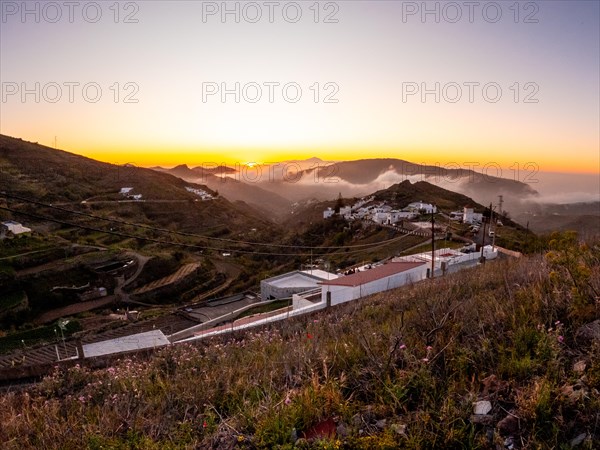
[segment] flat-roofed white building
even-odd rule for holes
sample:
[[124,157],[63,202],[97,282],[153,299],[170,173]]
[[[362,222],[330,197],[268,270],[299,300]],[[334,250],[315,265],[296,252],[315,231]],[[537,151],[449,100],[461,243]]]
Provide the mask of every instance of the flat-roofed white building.
[[32,232],[32,229],[29,228],[22,225],[21,223],[13,221],[7,221],[1,223],[0,230],[0,234],[11,234],[15,236]]
[[321,301],[330,305],[334,305],[358,299],[373,294],[402,286],[410,283],[419,281],[426,278],[427,272],[426,262],[417,261],[407,262],[403,261],[401,262],[391,262],[371,269],[340,277],[336,279],[321,282]]
[[473,208],[471,208],[465,207],[463,211],[463,223],[466,223],[471,224],[475,222],[481,222],[483,217],[483,214],[479,213],[475,213]]
[[263,301],[267,300],[289,298],[294,294],[305,292],[319,287],[319,282],[335,279],[339,276],[322,270],[306,270],[304,271],[294,271],[267,279],[261,281],[261,298]]
[[120,353],[145,349],[156,348],[171,344],[160,329],[150,331],[121,337],[104,341],[83,345],[83,349],[84,357],[93,357]]

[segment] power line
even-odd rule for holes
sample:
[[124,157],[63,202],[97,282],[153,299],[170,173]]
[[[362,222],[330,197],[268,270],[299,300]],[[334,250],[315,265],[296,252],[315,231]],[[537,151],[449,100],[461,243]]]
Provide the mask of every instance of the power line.
[[[252,246],[273,247],[303,249],[317,249],[321,250],[340,249],[365,248],[372,246],[374,244],[359,244],[344,246],[312,246],[283,244],[254,242],[232,239],[206,236],[193,233],[189,233],[172,230],[116,219],[107,218],[88,213],[72,210],[26,198],[6,193],[7,192],[0,192],[2,196],[22,201],[28,203],[73,214],[109,222],[165,233],[187,237],[191,237],[235,244],[240,244]],[[379,243],[393,242],[397,238],[393,238],[388,240],[382,241]]]
[[[163,245],[170,245],[199,250],[212,250],[222,252],[234,251],[238,253],[255,255],[272,256],[311,256],[311,253],[282,253],[264,252],[245,250],[204,246],[164,240],[160,239],[138,236],[126,233],[108,230],[103,230],[98,228],[76,224],[53,218],[22,211],[7,207],[0,206],[0,210],[3,210],[37,219],[41,221],[46,221],[81,229],[88,231],[96,232],[118,236],[126,238],[137,239]],[[392,242],[396,242],[411,235],[407,234],[396,238],[379,243],[373,244],[368,244],[372,247],[363,250],[343,251],[338,252],[313,254],[313,256],[331,256],[357,254],[384,246]],[[336,247],[342,249],[346,247]]]

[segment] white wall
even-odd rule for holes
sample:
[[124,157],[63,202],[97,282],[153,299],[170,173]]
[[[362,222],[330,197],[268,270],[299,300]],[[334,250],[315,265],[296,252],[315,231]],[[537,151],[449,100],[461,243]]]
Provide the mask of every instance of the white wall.
[[294,293],[292,297],[293,303],[293,310],[295,310],[311,306],[313,306],[315,303],[308,300],[301,295],[295,294]]
[[426,278],[427,267],[424,263],[423,265],[407,271],[377,280],[354,287],[350,286],[326,285],[322,285],[322,295],[321,299],[324,304],[327,300],[327,292],[331,292],[331,305],[334,305],[354,300],[373,294],[396,288],[407,284],[411,282],[416,282]]

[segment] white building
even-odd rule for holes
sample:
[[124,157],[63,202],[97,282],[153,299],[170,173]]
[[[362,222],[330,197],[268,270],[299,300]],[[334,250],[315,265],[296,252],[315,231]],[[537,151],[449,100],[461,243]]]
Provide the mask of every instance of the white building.
[[364,207],[361,207],[357,209],[355,213],[355,216],[361,219],[369,215],[369,209]]
[[83,353],[85,358],[135,351],[143,349],[148,349],[166,346],[170,344],[169,340],[165,336],[161,330],[154,330],[94,343],[83,345]]
[[437,207],[433,205],[428,203],[424,203],[421,201],[417,202],[414,202],[409,204],[405,209],[411,209],[419,211],[423,211],[428,214],[437,213]]
[[377,223],[380,224],[384,224],[388,223],[388,213],[386,212],[374,212],[372,216],[372,220]]
[[463,223],[466,223],[471,224],[477,222],[481,223],[483,216],[483,214],[479,213],[475,213],[473,208],[471,208],[465,207],[463,211]]
[[349,206],[345,206],[347,207],[341,207],[339,213],[339,214],[347,219],[350,218],[350,217],[352,213],[352,208]]
[[294,294],[300,293],[318,288],[320,282],[335,279],[338,275],[319,270],[306,270],[304,271],[294,271],[267,279],[261,281],[261,299],[264,301],[268,300],[290,298]]
[[186,190],[200,197],[203,201],[212,200],[215,198],[210,194],[204,190],[195,188],[187,187],[185,187]]
[[25,227],[21,224],[17,222],[13,221],[7,221],[1,223],[0,230],[1,235],[11,234],[15,236],[32,232],[32,229]]
[[[435,250],[433,255],[434,261],[434,268],[436,271],[441,270],[444,272],[454,265],[470,262],[478,261],[481,255],[480,251],[475,251],[475,245],[471,247],[465,247],[469,252],[463,252],[449,248],[444,248]],[[393,262],[422,262],[426,263],[426,268],[430,270],[431,266],[432,256],[431,252],[424,252],[416,254],[393,258]],[[498,250],[489,245],[483,247],[483,256],[488,260],[492,260],[498,257]]]
[[336,279],[321,282],[322,287],[321,292],[321,301],[330,305],[334,305],[358,299],[373,294],[402,286],[412,282],[416,282],[426,278],[427,271],[426,262],[393,262],[350,275],[340,277]]
[[331,217],[335,214],[335,211],[331,208],[329,207],[328,209],[323,212],[323,218],[326,219],[330,218]]
[[411,220],[417,218],[418,214],[413,211],[403,211],[391,210],[387,215],[387,224],[395,224],[403,220]]

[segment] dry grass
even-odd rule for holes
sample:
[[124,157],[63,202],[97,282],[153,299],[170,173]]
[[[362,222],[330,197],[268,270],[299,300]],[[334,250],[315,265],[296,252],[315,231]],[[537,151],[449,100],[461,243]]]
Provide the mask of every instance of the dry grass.
[[[577,341],[575,332],[581,325],[599,318],[600,247],[581,246],[568,236],[558,237],[552,242],[553,254],[494,264],[381,295],[319,313],[235,335],[161,350],[150,358],[126,359],[107,369],[92,371],[79,367],[57,371],[38,385],[23,391],[5,393],[0,399],[0,440],[3,448],[220,448],[501,448],[509,436],[517,448],[565,448],[570,440],[583,432],[589,435],[582,448],[592,448],[600,446],[600,370],[599,345]],[[472,421],[473,401],[479,399],[489,399],[494,407],[484,423]],[[516,417],[516,429],[508,431],[498,423],[509,415]],[[578,397],[565,395],[565,388],[578,382],[582,391]],[[574,372],[573,362],[586,361],[583,373]],[[336,434],[324,439],[317,438],[327,426]]]

